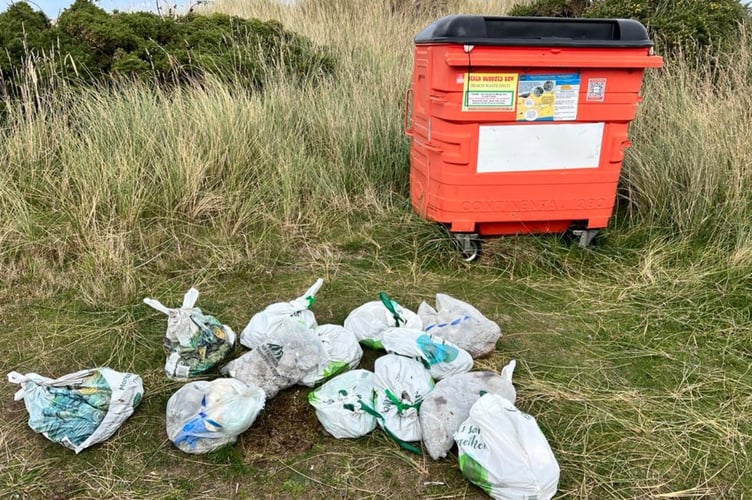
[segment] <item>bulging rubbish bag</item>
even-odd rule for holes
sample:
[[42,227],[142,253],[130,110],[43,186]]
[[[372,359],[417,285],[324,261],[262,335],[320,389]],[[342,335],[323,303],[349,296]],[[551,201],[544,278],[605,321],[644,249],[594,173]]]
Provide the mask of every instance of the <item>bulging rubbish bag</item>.
[[422,436],[418,413],[421,403],[434,387],[434,382],[429,373],[421,363],[414,359],[394,354],[387,354],[376,359],[374,367],[374,384],[376,412],[383,417],[378,420],[379,425],[398,443],[420,441]]
[[23,399],[29,415],[28,425],[36,432],[41,433],[50,440],[73,450],[78,453],[86,448],[109,438],[133,412],[143,396],[142,378],[132,373],[123,373],[107,368],[85,369],[53,380],[35,373],[23,375],[17,372],[8,373],[8,380],[23,387],[15,394],[15,401]]
[[349,369],[356,369],[363,355],[363,351],[354,333],[341,326],[332,324],[316,326],[315,333],[322,343],[324,356],[320,364],[320,371],[309,373],[299,382],[303,385],[313,387],[326,380]]
[[547,441],[533,417],[518,410],[507,398],[490,393],[483,396],[472,406],[469,416],[454,436],[459,452],[459,466],[464,476],[495,499],[530,499],[548,500],[553,497],[557,490],[560,472],[559,466]]
[[166,414],[166,429],[169,439],[181,450],[187,453],[196,454],[208,453],[229,443],[234,443],[239,435],[251,427],[265,404],[265,394],[261,388],[230,378],[222,378],[211,381],[197,381],[186,384],[171,396],[167,403]]
[[438,293],[436,297],[436,310],[425,302],[421,303],[417,312],[422,321],[424,331],[443,338],[468,352],[475,358],[491,353],[495,350],[496,343],[501,336],[501,329],[498,324],[488,319],[473,306],[448,295]]
[[240,343],[248,348],[253,349],[263,344],[269,335],[275,331],[284,321],[291,319],[296,320],[308,328],[316,328],[317,324],[314,313],[310,309],[315,299],[315,295],[323,284],[323,279],[319,278],[303,295],[289,302],[282,302],[271,304],[261,311],[253,315],[246,327],[242,331],[240,337]]
[[167,308],[158,301],[150,298],[144,298],[144,303],[168,316],[168,321],[164,345],[167,352],[165,371],[169,379],[186,380],[205,373],[222,363],[231,352],[234,346],[236,335],[230,327],[221,323],[214,316],[206,315],[198,308],[194,307],[200,293],[194,287],[185,294],[181,308]]
[[344,327],[354,332],[359,342],[368,347],[381,350],[383,332],[389,327],[401,327],[422,330],[423,326],[421,319],[417,314],[403,307],[395,301],[391,300],[383,291],[379,296],[379,301],[368,302],[351,311],[344,322]]
[[373,373],[367,370],[359,369],[339,374],[313,391],[308,396],[309,402],[315,409],[318,420],[327,432],[338,439],[362,437],[371,432],[376,426],[377,422],[372,410],[374,396]]
[[430,456],[435,460],[445,457],[454,444],[454,435],[459,429],[461,424],[468,418],[471,408],[483,394],[488,393],[500,395],[515,404],[516,391],[512,383],[512,376],[516,363],[513,359],[509,364],[502,369],[501,375],[490,371],[476,371],[450,376],[438,382],[432,391],[424,399],[419,412],[419,417],[423,434],[423,443]]
[[446,340],[423,331],[406,328],[389,328],[383,332],[382,346],[388,352],[419,359],[428,370],[433,379],[439,380],[451,375],[470,371],[473,366],[473,359],[469,353]]
[[286,318],[262,345],[230,362],[221,369],[222,373],[238,379],[248,384],[255,384],[263,389],[268,400],[280,391],[301,382],[305,377],[322,371],[321,366],[325,358],[323,345],[314,330],[291,318]]

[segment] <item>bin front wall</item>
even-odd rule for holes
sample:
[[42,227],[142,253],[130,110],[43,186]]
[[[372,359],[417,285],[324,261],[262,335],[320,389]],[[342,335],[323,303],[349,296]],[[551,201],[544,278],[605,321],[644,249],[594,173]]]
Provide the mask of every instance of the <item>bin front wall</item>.
[[561,231],[574,223],[587,228],[605,228],[613,210],[624,147],[628,147],[627,126],[635,115],[644,68],[660,65],[660,57],[650,56],[645,48],[596,49],[592,48],[473,47],[468,53],[462,45],[429,44],[416,46],[412,84],[411,200],[416,211],[427,219],[449,224],[452,231],[475,231],[487,235],[535,232]]

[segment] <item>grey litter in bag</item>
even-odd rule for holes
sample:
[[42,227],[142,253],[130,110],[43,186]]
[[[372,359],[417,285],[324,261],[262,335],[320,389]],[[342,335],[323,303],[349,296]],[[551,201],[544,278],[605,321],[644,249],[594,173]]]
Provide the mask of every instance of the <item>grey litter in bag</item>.
[[425,397],[419,411],[419,417],[423,434],[423,443],[430,456],[435,460],[445,457],[455,443],[453,436],[468,417],[471,408],[484,393],[498,394],[514,404],[516,397],[516,391],[512,383],[512,376],[516,363],[513,359],[502,370],[501,375],[490,371],[477,371],[453,375],[438,382],[431,393]]
[[500,326],[487,318],[477,309],[469,304],[445,294],[437,293],[436,298],[436,305],[435,309],[425,302],[421,303],[417,311],[423,323],[422,329],[426,332],[443,338],[470,353],[473,358],[477,358],[489,354],[495,350],[497,342],[502,335]]
[[238,379],[249,384],[255,384],[263,389],[267,398],[272,398],[280,391],[299,383],[308,375],[321,371],[321,364],[325,362],[326,357],[322,343],[313,329],[308,328],[296,321],[288,318],[260,346],[230,362],[222,368],[222,373]]

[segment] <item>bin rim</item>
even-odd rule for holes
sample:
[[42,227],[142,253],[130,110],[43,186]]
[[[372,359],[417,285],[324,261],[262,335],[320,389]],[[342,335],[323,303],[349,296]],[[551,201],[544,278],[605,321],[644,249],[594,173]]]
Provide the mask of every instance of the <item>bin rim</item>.
[[[415,45],[434,44],[449,44],[491,46],[532,47],[615,48],[651,48],[654,44],[650,38],[646,28],[638,20],[621,18],[572,18],[505,16],[489,16],[456,14],[439,18],[416,35],[414,39]],[[494,36],[487,31],[491,25],[501,32],[501,36]],[[558,29],[563,36],[555,36],[550,34]],[[610,38],[595,36],[604,34],[610,31]],[[588,28],[591,32],[592,38],[588,38]],[[574,38],[566,34],[578,36]],[[524,31],[524,36],[518,35]]]

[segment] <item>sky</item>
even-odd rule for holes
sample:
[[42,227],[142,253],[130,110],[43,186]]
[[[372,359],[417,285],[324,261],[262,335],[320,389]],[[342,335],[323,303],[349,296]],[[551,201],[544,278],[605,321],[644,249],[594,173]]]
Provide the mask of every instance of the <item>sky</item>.
[[[100,0],[93,2],[98,6],[109,12],[116,9],[122,11],[147,11],[156,12],[157,1],[163,11],[175,6],[177,11],[182,12],[186,6],[195,4],[195,1],[185,0]],[[51,19],[55,19],[62,11],[73,3],[73,0],[25,0],[34,10],[41,10]],[[0,0],[0,11],[4,11],[12,3],[12,0]]]

